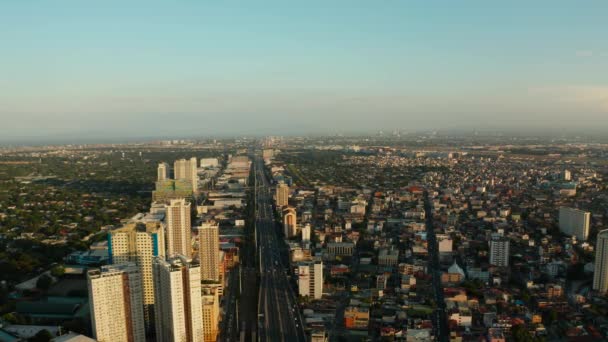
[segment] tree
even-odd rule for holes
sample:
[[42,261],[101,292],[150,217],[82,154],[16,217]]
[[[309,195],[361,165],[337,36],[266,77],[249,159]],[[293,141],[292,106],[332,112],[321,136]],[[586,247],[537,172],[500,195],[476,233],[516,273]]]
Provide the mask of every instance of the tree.
[[48,330],[44,329],[42,330],[41,330],[37,333],[32,338],[28,339],[28,341],[35,342],[46,342],[50,341],[53,337],[53,336]]
[[46,274],[42,274],[38,279],[36,283],[36,287],[41,290],[43,290],[45,291],[49,289],[52,283],[52,278]]
[[54,277],[60,277],[64,275],[65,273],[65,267],[61,265],[58,265],[51,269],[51,275]]

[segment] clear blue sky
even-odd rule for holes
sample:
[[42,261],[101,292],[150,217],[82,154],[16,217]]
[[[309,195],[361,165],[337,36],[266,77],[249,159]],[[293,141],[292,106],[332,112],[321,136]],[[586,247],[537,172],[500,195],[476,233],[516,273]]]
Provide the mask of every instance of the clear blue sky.
[[100,135],[123,136],[266,133],[283,134],[401,128],[405,130],[445,128],[591,127],[608,128],[608,1],[309,1],[39,1],[0,1],[0,135],[7,137],[37,137],[49,135]]

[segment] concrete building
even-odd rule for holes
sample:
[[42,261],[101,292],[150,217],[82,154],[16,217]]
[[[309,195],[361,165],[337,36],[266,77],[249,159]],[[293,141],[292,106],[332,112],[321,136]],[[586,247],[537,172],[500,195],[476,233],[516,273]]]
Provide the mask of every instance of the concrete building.
[[281,208],[289,205],[289,194],[290,190],[288,185],[284,183],[279,183],[276,188],[276,207]]
[[201,158],[200,161],[200,167],[203,168],[218,167],[219,163],[218,159],[216,158]]
[[217,291],[209,291],[209,289],[203,288],[202,301],[202,313],[204,336],[204,342],[215,342],[217,339],[219,331],[219,319],[220,315],[219,298]]
[[561,179],[565,181],[571,181],[571,172],[568,170],[566,169],[562,171],[561,175]]
[[510,242],[508,238],[497,236],[493,236],[489,243],[490,247],[490,264],[495,266],[504,267],[508,267],[509,263]]
[[298,280],[299,296],[307,296],[314,299],[321,299],[323,291],[323,263],[320,261],[311,261],[307,262],[301,262],[298,266]]
[[192,258],[191,229],[191,203],[186,201],[185,199],[175,199],[170,201],[166,211],[166,233],[167,249],[166,256],[182,255],[188,258]]
[[344,324],[347,329],[367,329],[369,324],[370,317],[370,313],[369,308],[365,307],[354,306],[350,306],[345,309],[344,316]]
[[302,242],[309,242],[311,238],[311,228],[310,224],[307,224],[302,227],[301,234],[301,238]]
[[333,257],[338,256],[352,256],[354,250],[355,244],[351,242],[329,242],[331,243],[327,243],[327,253],[331,256]]
[[292,207],[288,207],[283,210],[283,215],[284,233],[286,238],[291,238],[295,236],[297,232],[297,221],[296,210]]
[[108,251],[111,264],[135,263],[139,270],[142,281],[144,316],[147,330],[152,326],[153,310],[155,299],[153,275],[152,274],[152,263],[154,257],[165,257],[164,225],[158,221],[144,222],[130,222],[119,228],[111,230],[108,235]]
[[599,292],[604,293],[608,293],[608,230],[602,230],[597,236],[595,264],[593,284],[593,289]]
[[204,342],[203,314],[200,269],[200,265],[181,255],[165,260],[161,258],[154,258],[154,275],[156,299],[155,307],[156,337],[158,342],[177,342],[181,341]]
[[157,170],[157,181],[163,181],[168,179],[169,177],[169,165],[166,163],[162,162],[160,163],[159,164]]
[[127,264],[104,266],[100,269],[89,270],[87,274],[91,320],[94,338],[100,341],[124,341],[145,342],[145,328],[143,306],[143,293],[141,276],[138,267],[132,263]]
[[397,249],[390,249],[384,248],[380,250],[378,257],[378,264],[382,266],[394,266],[398,264],[399,254],[399,250]]
[[574,208],[564,207],[560,207],[559,212],[559,227],[561,232],[569,236],[575,236],[579,240],[586,241],[588,237],[590,225],[590,221],[591,213]]
[[183,198],[187,200],[191,199],[193,195],[192,187],[190,181],[182,179],[179,180],[168,179],[164,180],[155,182],[155,189],[152,193],[152,198],[153,202],[157,202],[168,203],[172,199],[178,199]]
[[193,157],[188,160],[186,159],[175,160],[174,165],[174,179],[183,179],[187,180],[191,183],[193,192],[196,192],[198,188],[198,176],[197,172],[198,168],[197,158]]
[[205,281],[214,281],[216,282],[220,280],[220,260],[219,253],[220,255],[219,238],[219,227],[217,223],[212,223],[208,222],[201,225],[203,226],[198,227],[199,249],[199,258],[201,266],[201,279]]

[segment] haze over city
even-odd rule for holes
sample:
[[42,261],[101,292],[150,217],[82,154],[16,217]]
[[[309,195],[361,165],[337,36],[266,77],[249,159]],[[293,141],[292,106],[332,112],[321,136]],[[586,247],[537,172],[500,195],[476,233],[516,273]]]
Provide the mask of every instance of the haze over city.
[[0,89],[0,116],[4,119],[0,132],[3,142],[52,139],[93,139],[208,135],[267,134],[352,133],[383,129],[424,130],[524,130],[604,133],[608,128],[608,82],[608,47],[606,43],[608,2],[602,1],[511,1],[503,3],[468,1],[456,6],[441,2],[411,1],[337,1],[213,3],[209,2],[106,1],[92,4],[80,1],[36,2],[17,1],[0,4]]
[[0,1],[0,342],[608,342],[608,7],[607,0],[464,1],[370,0],[248,1],[68,0]]

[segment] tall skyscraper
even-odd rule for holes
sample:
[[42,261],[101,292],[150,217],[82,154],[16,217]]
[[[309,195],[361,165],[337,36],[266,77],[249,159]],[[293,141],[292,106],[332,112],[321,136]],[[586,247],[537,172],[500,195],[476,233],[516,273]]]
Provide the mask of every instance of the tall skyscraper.
[[188,258],[192,258],[191,229],[191,203],[186,201],[185,199],[173,199],[167,207],[166,216],[166,226],[167,256],[182,255]]
[[289,202],[288,203],[289,197],[289,192],[290,190],[288,185],[284,183],[279,183],[276,188],[276,205],[279,209],[283,207],[288,206]]
[[604,293],[608,293],[608,229],[599,232],[597,236],[595,263],[594,275],[593,284],[593,289],[599,292]]
[[145,329],[143,307],[143,293],[141,277],[138,268],[135,264],[129,263],[128,264],[104,266],[100,269],[89,270],[87,274],[89,297],[89,301],[94,338],[99,341],[124,341],[145,342]]
[[203,342],[204,338],[202,298],[200,271],[200,265],[191,261],[182,255],[165,260],[161,258],[155,258],[153,266],[156,298],[155,310],[156,332],[157,342],[173,342],[182,341]]
[[185,179],[191,182],[192,186],[192,190],[195,191],[198,189],[197,158],[193,157],[188,160],[186,159],[175,160],[174,165],[174,173],[175,179]]
[[169,177],[169,165],[166,163],[162,162],[160,163],[159,164],[157,170],[157,181],[163,181],[168,179]]
[[567,235],[571,236],[575,236],[578,240],[585,241],[588,239],[589,232],[590,226],[590,221],[591,213],[574,208],[564,207],[560,207],[559,212],[559,225],[560,231]]
[[213,342],[217,341],[217,337],[219,332],[219,318],[220,314],[219,305],[219,299],[218,292],[214,290],[208,289],[203,289],[202,300],[202,305],[203,309],[202,314],[203,320],[204,338],[205,342]]
[[509,264],[510,240],[507,238],[499,236],[493,236],[489,243],[490,247],[490,264],[496,266],[503,267],[507,267]]
[[220,281],[220,259],[219,236],[219,226],[215,223],[205,222],[198,228],[199,246],[199,258],[201,266],[201,279],[208,281]]
[[299,294],[302,296],[307,296],[316,299],[322,298],[323,286],[323,265],[322,261],[309,261],[305,262],[301,262],[298,266],[298,282]]
[[115,264],[136,263],[142,279],[144,315],[147,330],[152,326],[153,314],[153,308],[155,300],[154,293],[154,284],[152,272],[152,264],[153,258],[158,256],[165,257],[164,225],[160,221],[150,220],[145,223],[141,221],[137,222],[130,222],[119,228],[111,230],[108,235],[108,249],[111,264]]
[[283,213],[284,233],[286,238],[290,238],[295,236],[296,235],[297,227],[297,219],[296,212],[295,208],[291,207],[289,207],[285,209],[284,208]]

